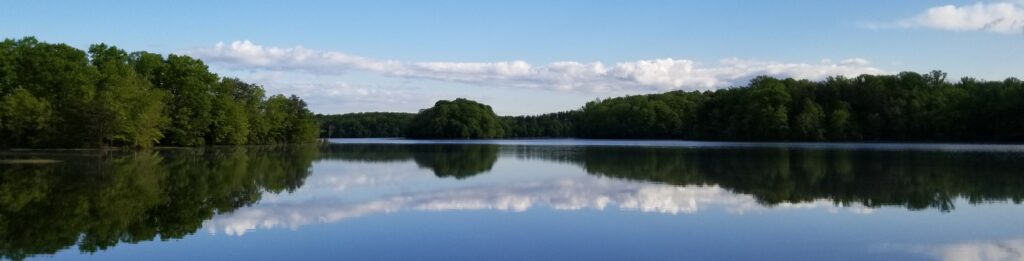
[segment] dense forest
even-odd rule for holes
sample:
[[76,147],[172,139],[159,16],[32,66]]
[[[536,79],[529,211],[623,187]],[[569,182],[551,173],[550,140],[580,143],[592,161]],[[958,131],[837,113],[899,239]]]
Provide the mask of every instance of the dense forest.
[[541,138],[564,137],[571,137],[575,136],[575,119],[579,113],[576,111],[565,111],[567,112],[548,113],[550,114],[523,116],[501,116],[506,138]]
[[231,78],[223,78],[211,72],[202,61],[188,56],[170,54],[166,56],[145,52],[129,52],[103,44],[92,45],[86,52],[64,44],[51,44],[29,37],[18,40],[7,39],[0,43],[0,147],[109,147],[193,146],[225,144],[265,144],[310,142],[315,140],[318,130],[313,114],[306,107],[305,102],[295,96],[274,95],[267,98],[263,87]]
[[[480,124],[485,121],[463,121],[473,125],[453,130],[469,129],[495,134],[490,138],[564,137],[631,139],[745,140],[750,141],[964,141],[997,142],[1024,141],[1024,87],[1024,82],[1014,77],[1001,81],[986,81],[965,77],[956,82],[947,81],[945,73],[934,71],[927,74],[904,72],[894,75],[864,75],[853,78],[833,77],[818,81],[756,77],[748,85],[714,91],[692,92],[676,91],[658,94],[628,96],[592,101],[577,110],[535,116],[497,117],[502,124]],[[444,122],[448,114],[475,113],[449,110],[444,114],[431,113],[417,115],[418,121],[409,123],[407,130],[420,131],[434,123]],[[485,138],[452,134],[445,129],[435,129],[434,135],[405,135],[412,138]],[[372,133],[363,136],[378,136]]]
[[368,112],[366,113],[355,113],[336,115],[327,115],[317,114],[316,117],[320,124],[322,132],[321,135],[325,138],[356,138],[379,137],[400,137],[405,136],[406,129],[409,122],[415,114],[411,113]]

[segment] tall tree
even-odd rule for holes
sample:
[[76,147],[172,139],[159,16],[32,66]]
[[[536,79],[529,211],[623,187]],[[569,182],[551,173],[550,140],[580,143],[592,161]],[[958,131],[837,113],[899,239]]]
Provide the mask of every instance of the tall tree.
[[804,99],[800,113],[795,118],[792,127],[794,138],[800,140],[820,141],[825,139],[825,114],[818,104],[809,99]]
[[18,88],[13,90],[10,94],[5,96],[0,99],[0,132],[0,136],[7,137],[0,141],[0,145],[15,146],[38,146],[55,134],[51,132],[54,118],[54,112],[49,102],[43,99],[38,98],[33,95],[26,89]]
[[137,73],[129,63],[129,56],[125,51],[103,44],[91,46],[89,51],[92,63],[98,69],[100,77],[97,82],[97,96],[92,105],[93,128],[91,132],[97,144],[124,145],[140,147],[150,147],[163,137],[162,127],[166,124],[167,120],[163,113],[165,92],[152,87],[151,83]]
[[205,137],[212,123],[211,111],[213,107],[213,101],[214,97],[211,91],[217,83],[217,76],[209,72],[207,67],[202,61],[186,56],[172,55],[168,56],[160,87],[168,91],[171,95],[169,106],[170,123],[164,143],[188,146],[205,145]]

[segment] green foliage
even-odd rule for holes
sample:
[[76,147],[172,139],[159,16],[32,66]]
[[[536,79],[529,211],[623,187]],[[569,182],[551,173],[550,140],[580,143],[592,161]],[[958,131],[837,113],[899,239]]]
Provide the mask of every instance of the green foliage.
[[274,95],[268,99],[264,117],[267,123],[269,140],[273,143],[301,143],[315,141],[319,133],[318,123],[315,121],[314,116],[307,108],[306,103],[296,96],[286,97],[282,95]]
[[854,78],[834,77],[821,82],[763,77],[754,78],[748,86],[705,92],[678,92],[607,99],[589,103],[578,112],[576,136],[589,138],[657,138],[707,140],[802,141],[971,141],[999,142],[1024,141],[1024,119],[1015,115],[1024,112],[1024,85],[1015,78],[999,81],[984,82],[969,78],[953,83],[946,82],[944,73],[935,71],[924,75],[906,71],[896,75],[865,75]]
[[704,98],[696,93],[671,92],[657,95],[630,96],[596,101],[587,103],[578,114],[577,128],[576,132],[580,137],[597,138],[673,138],[693,136],[696,125],[691,113],[697,109],[695,105],[703,102]]
[[166,134],[167,138],[167,143],[186,146],[196,146],[206,144],[206,133],[208,133],[213,122],[211,112],[213,108],[213,101],[214,97],[211,91],[217,82],[217,76],[209,72],[207,66],[199,60],[187,56],[173,55],[168,56],[161,78],[159,87],[171,93],[172,97],[169,102],[168,109],[171,122]]
[[337,115],[319,115],[315,116],[320,123],[321,132],[319,137],[330,138],[359,138],[382,137],[400,137],[404,136],[409,122],[415,114],[407,113],[370,112],[366,113],[353,113]]
[[499,138],[504,137],[505,131],[500,119],[495,115],[490,106],[485,105],[469,100],[460,98],[453,101],[442,100],[437,102],[434,107],[420,111],[411,121],[406,137],[421,139],[437,138],[456,139],[474,139]]
[[13,146],[32,146],[40,144],[43,140],[47,138],[47,131],[50,129],[54,114],[53,110],[49,103],[45,100],[37,98],[24,89],[18,88],[8,95],[5,96],[0,99],[0,133],[4,137],[8,137],[7,142]]
[[332,123],[322,125],[322,133],[331,133],[330,137],[393,137],[398,126],[408,126],[406,136],[412,138],[498,138],[565,137],[631,139],[745,140],[754,141],[941,141],[1008,142],[1024,141],[1024,118],[1018,116],[1024,110],[1024,82],[1014,78],[998,81],[981,81],[967,77],[956,83],[947,83],[945,73],[934,71],[927,74],[905,72],[894,75],[863,75],[855,78],[831,77],[819,82],[765,77],[754,78],[748,86],[701,92],[676,91],[658,94],[626,96],[589,102],[578,110],[531,116],[500,116],[500,127],[493,124],[491,107],[467,100],[443,101],[407,120],[403,114],[378,113],[320,117]]
[[824,124],[825,119],[825,115],[820,106],[809,99],[805,99],[801,107],[801,112],[794,118],[793,127],[793,137],[797,139],[817,141],[824,140],[826,129]]
[[91,62],[98,70],[100,77],[97,82],[97,94],[91,107],[92,124],[88,126],[93,132],[92,136],[96,144],[142,147],[150,147],[162,138],[163,134],[161,130],[167,123],[167,117],[163,114],[166,92],[153,88],[149,82],[136,73],[128,63],[128,54],[122,50],[102,44],[90,47]]
[[245,99],[236,99],[236,90],[239,86],[238,79],[224,79],[214,87],[214,99],[212,104],[210,129],[206,140],[213,144],[245,144],[249,142],[250,125],[249,116],[246,109],[247,105]]
[[505,137],[510,138],[531,138],[542,137],[546,138],[563,137],[571,137],[575,136],[575,125],[578,115],[578,111],[561,112],[530,116],[505,116],[501,117],[505,130]]
[[[0,43],[0,123],[0,147],[86,147],[109,146],[125,147],[178,146],[196,146],[210,144],[261,144],[310,142],[315,140],[317,132],[315,119],[298,97],[285,98],[276,109],[281,111],[268,111],[270,101],[266,97],[262,87],[227,78],[221,78],[210,72],[202,61],[187,56],[171,55],[165,59],[161,55],[143,52],[129,53],[115,47],[102,44],[90,46],[88,53],[63,44],[49,44],[30,37],[17,40],[7,39]],[[264,119],[268,114],[277,118],[273,121]]]

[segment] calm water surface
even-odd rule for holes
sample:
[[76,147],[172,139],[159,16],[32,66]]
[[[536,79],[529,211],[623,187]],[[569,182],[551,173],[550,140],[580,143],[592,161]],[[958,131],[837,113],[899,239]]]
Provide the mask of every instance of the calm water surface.
[[50,151],[0,151],[0,259],[135,260],[194,260],[491,259],[723,260],[1024,260],[1024,145],[901,144],[729,143],[667,141],[515,140],[494,141],[414,141],[395,139],[338,139],[326,146],[285,146],[191,149],[162,149],[144,152]]

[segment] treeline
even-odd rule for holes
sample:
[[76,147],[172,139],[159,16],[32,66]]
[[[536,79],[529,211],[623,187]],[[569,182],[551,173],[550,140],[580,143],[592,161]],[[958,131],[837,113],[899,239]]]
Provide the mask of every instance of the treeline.
[[533,137],[569,137],[575,134],[574,122],[578,112],[572,111],[532,116],[508,116],[500,117],[495,114],[490,106],[466,99],[461,98],[450,101],[444,100],[436,102],[434,106],[416,113],[402,113],[374,112],[333,115],[316,115],[321,125],[320,138],[352,138],[393,137],[453,139],[506,138]]
[[588,103],[582,109],[578,121],[577,136],[597,138],[660,138],[706,140],[750,140],[843,141],[990,141],[995,142],[1024,140],[1024,119],[1018,116],[1024,110],[1024,83],[1015,78],[998,81],[982,81],[966,77],[955,83],[946,82],[946,73],[935,71],[928,74],[905,72],[894,75],[864,75],[854,78],[832,77],[820,82],[762,77],[752,80],[748,86],[707,92],[671,92],[662,94],[624,97]]
[[0,43],[0,147],[88,147],[115,146],[119,147],[192,146],[223,144],[251,144],[296,143],[314,141],[318,132],[316,121],[304,102],[296,96],[273,95],[267,98],[262,87],[230,78],[223,78],[211,72],[201,60],[181,55],[162,55],[145,52],[130,53],[112,46],[97,43],[85,51],[63,44],[51,44],[29,37],[18,40],[7,39]]
[[[320,122],[321,138],[383,138],[406,137],[409,130],[409,124],[416,113],[384,112],[366,112],[328,115],[317,114],[316,118]],[[568,111],[541,115],[519,116],[497,116],[504,132],[503,138],[558,137],[572,137],[576,133],[573,123],[578,111]]]
[[567,111],[540,115],[520,116],[502,116],[500,118],[506,131],[505,138],[541,138],[564,137],[574,137],[576,132],[575,120],[579,113],[578,111]]
[[320,124],[322,138],[357,138],[380,137],[401,137],[405,136],[406,129],[409,122],[415,114],[409,113],[373,112],[365,113],[354,113],[335,115],[327,115],[317,114],[316,117]]
[[[710,91],[676,91],[658,94],[629,96],[592,101],[578,110],[533,116],[499,117],[490,113],[490,107],[452,107],[439,114],[428,109],[416,116],[422,120],[408,124],[407,130],[420,131],[431,124],[456,123],[464,126],[451,129],[435,129],[434,135],[405,135],[412,138],[488,138],[567,137],[619,139],[745,140],[750,141],[965,141],[998,142],[1024,141],[1024,86],[1024,82],[1016,78],[1009,78],[1003,81],[984,81],[966,77],[954,83],[947,81],[945,73],[934,71],[927,74],[904,72],[894,75],[864,75],[853,78],[831,77],[823,81],[815,81],[761,77],[755,78],[746,86]],[[501,135],[482,136],[460,135],[463,130]],[[451,121],[451,115],[472,114],[476,118]],[[490,124],[495,118],[502,124]]]

